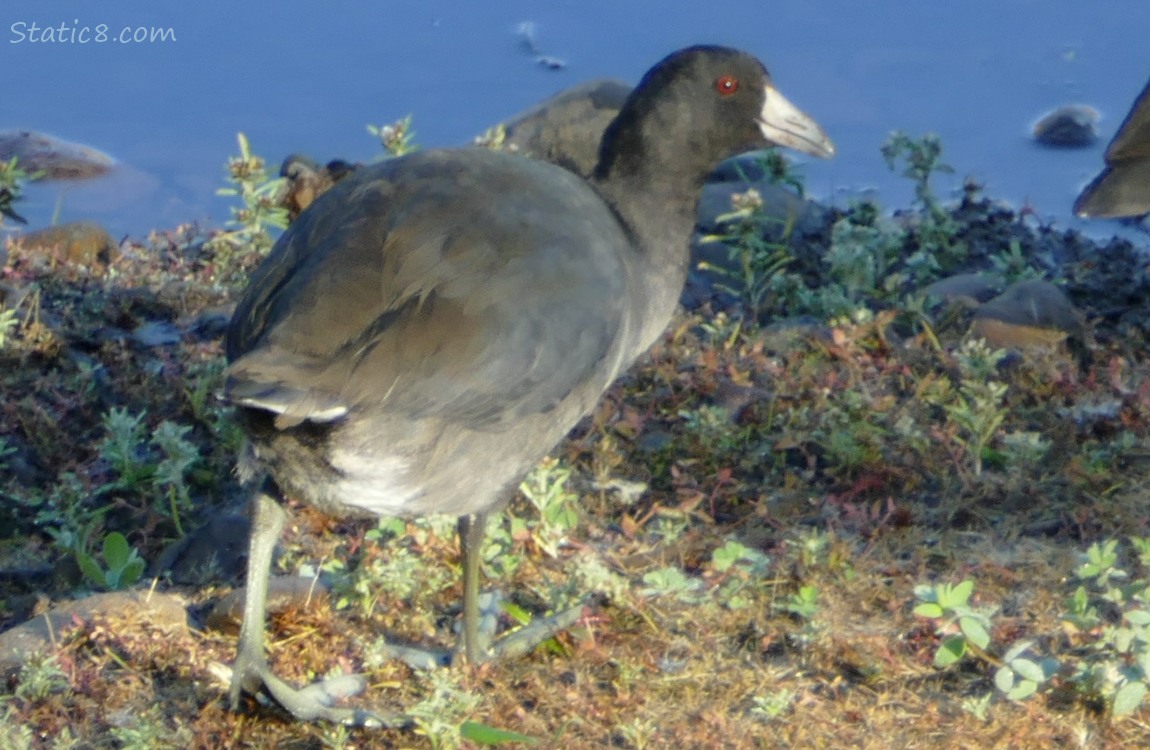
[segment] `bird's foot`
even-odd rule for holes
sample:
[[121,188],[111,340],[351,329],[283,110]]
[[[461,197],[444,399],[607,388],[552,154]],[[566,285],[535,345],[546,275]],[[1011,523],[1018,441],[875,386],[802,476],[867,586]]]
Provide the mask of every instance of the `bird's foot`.
[[409,722],[399,717],[382,715],[368,710],[336,707],[335,703],[342,699],[358,694],[366,688],[366,680],[360,675],[341,675],[324,679],[298,689],[290,686],[272,672],[266,662],[261,661],[249,663],[241,657],[237,663],[232,675],[229,697],[232,710],[238,710],[242,691],[249,693],[262,703],[273,701],[299,721],[323,721],[366,728],[403,727]]
[[[492,591],[480,595],[480,616],[478,628],[478,661],[485,662],[518,658],[572,626],[583,616],[584,608],[582,604],[545,617],[538,618],[500,638],[495,638],[500,608],[499,596]],[[466,655],[466,647],[462,638],[460,644],[454,649],[425,648],[398,644],[386,644],[385,651],[389,657],[403,662],[415,670],[424,671],[445,667],[461,662]]]
[[586,611],[584,605],[580,605],[543,617],[534,619],[529,623],[511,632],[494,642],[490,647],[490,660],[514,659],[526,654],[539,645],[551,639],[559,633],[569,628],[581,619]]

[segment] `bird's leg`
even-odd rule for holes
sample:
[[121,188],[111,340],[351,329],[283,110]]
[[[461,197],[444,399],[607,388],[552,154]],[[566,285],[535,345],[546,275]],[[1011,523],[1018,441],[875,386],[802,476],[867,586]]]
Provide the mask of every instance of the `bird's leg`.
[[451,665],[462,657],[472,664],[522,656],[540,644],[573,625],[582,615],[584,609],[582,605],[545,617],[535,619],[530,623],[495,641],[494,637],[497,624],[496,599],[480,593],[481,552],[486,530],[487,513],[479,513],[460,517],[457,524],[461,552],[463,581],[463,609],[461,638],[454,651],[393,644],[387,644],[386,651],[391,657],[402,661],[414,669],[425,670]]
[[474,515],[465,515],[458,518],[457,529],[460,544],[463,575],[463,613],[462,648],[457,648],[457,653],[461,652],[472,665],[486,660],[493,635],[495,622],[488,625],[480,622],[479,590],[480,584],[481,552],[486,530],[487,514],[481,512]]
[[469,663],[476,664],[484,661],[518,657],[571,626],[582,616],[582,605],[543,618],[539,618],[492,643],[495,625],[494,618],[487,612],[481,612],[479,586],[482,544],[484,540],[488,514],[482,513],[459,517],[457,528],[460,540],[464,584],[462,652]]
[[229,696],[231,710],[238,710],[241,692],[258,693],[261,681],[261,672],[268,671],[265,654],[265,624],[268,588],[274,547],[285,523],[286,514],[277,502],[261,489],[252,499],[252,520],[249,543],[243,613],[236,661]]
[[231,710],[238,710],[242,691],[259,697],[262,689],[296,719],[303,721],[324,720],[343,724],[375,727],[396,723],[364,710],[331,707],[337,699],[360,692],[365,686],[364,678],[357,676],[335,678],[315,683],[302,689],[291,688],[271,671],[264,652],[267,592],[274,549],[287,514],[266,488],[257,492],[254,498],[243,617],[236,661],[233,671],[229,695]]

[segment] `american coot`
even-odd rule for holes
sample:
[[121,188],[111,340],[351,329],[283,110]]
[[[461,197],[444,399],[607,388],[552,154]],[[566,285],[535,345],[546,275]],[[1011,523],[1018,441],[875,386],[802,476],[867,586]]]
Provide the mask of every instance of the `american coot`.
[[503,122],[505,133],[505,145],[526,155],[561,166],[584,178],[591,176],[598,161],[599,146],[603,132],[617,114],[633,89],[629,84],[614,79],[596,79],[567,88],[535,106]]
[[[618,112],[632,89],[628,84],[612,79],[595,79],[563,90],[547,100],[502,123],[504,130],[503,149],[515,151],[564,167],[582,177],[589,177],[598,161],[598,147],[603,131]],[[323,166],[301,154],[292,154],[281,163],[280,176],[284,178],[284,187],[276,198],[276,204],[287,210],[289,221],[293,221],[315,199],[362,165],[336,159]]]
[[1150,82],[1136,99],[1130,111],[1107,149],[1104,169],[1082,192],[1075,202],[1074,212],[1081,217],[1117,217],[1142,215],[1150,212]]
[[357,170],[304,211],[253,275],[227,333],[227,392],[249,437],[250,456],[271,478],[255,496],[245,611],[230,701],[237,707],[241,690],[256,693],[262,688],[297,718],[372,723],[370,714],[333,707],[322,685],[295,691],[272,674],[264,654],[265,594],[273,548],[284,521],[280,492],[334,515],[417,515],[443,513],[458,516],[464,572],[464,647],[469,661],[490,657],[477,632],[478,554],[487,515],[504,503],[521,479],[595,404],[608,385],[657,339],[669,321],[685,280],[698,191],[716,162],[741,151],[776,143],[825,158],[834,151],[823,131],[777,92],[761,62],[744,52],[704,45],[673,53],[647,72],[603,137],[599,162],[588,180],[549,163],[478,149],[424,151]]

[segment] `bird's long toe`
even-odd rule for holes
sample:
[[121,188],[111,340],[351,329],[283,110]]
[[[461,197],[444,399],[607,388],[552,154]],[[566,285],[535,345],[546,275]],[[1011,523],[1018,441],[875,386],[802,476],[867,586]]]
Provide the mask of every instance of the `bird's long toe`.
[[231,695],[233,710],[238,708],[240,692],[248,692],[263,702],[273,701],[298,721],[324,721],[367,728],[400,727],[407,725],[408,721],[401,717],[383,714],[364,709],[336,706],[339,701],[358,694],[366,688],[366,680],[360,675],[339,675],[315,682],[302,688],[293,688],[277,676],[264,663],[248,665],[241,673],[238,665],[233,677]]
[[572,626],[583,617],[585,607],[581,604],[575,607],[544,617],[539,618],[504,636],[493,643],[490,650],[491,658],[497,660],[518,658]]

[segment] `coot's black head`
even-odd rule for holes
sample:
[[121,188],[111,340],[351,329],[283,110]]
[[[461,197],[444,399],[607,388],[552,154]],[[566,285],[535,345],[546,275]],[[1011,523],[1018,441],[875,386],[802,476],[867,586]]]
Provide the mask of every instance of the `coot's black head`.
[[834,146],[818,125],[777,92],[764,65],[753,56],[737,50],[715,46],[696,46],[674,52],[646,73],[604,135],[596,177],[601,179],[647,170],[666,170],[669,164],[698,173],[701,179],[721,160],[742,152],[771,145],[783,146],[820,157],[833,156]]

